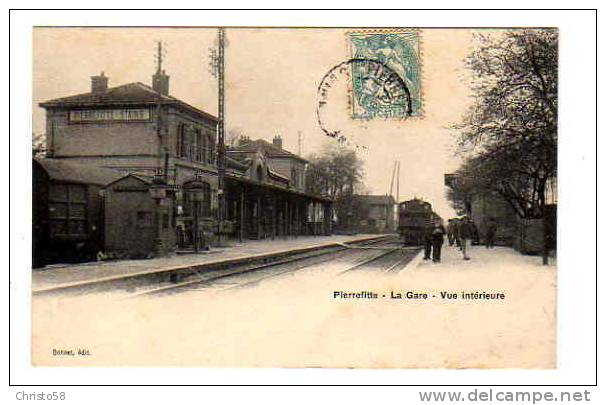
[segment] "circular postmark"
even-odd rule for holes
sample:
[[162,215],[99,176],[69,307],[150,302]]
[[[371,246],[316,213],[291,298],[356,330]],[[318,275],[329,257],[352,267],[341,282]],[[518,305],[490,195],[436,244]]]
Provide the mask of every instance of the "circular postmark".
[[[352,58],[334,66],[324,75],[317,89],[317,115],[318,125],[327,136],[334,138],[341,142],[346,142],[347,138],[336,116],[340,112],[347,111],[348,118],[353,119],[371,120],[375,118],[384,119],[394,118],[399,119],[405,119],[412,114],[412,105],[411,94],[404,80],[392,69],[382,62],[377,60],[361,58]],[[345,107],[341,105],[331,109],[331,102],[346,103]]]

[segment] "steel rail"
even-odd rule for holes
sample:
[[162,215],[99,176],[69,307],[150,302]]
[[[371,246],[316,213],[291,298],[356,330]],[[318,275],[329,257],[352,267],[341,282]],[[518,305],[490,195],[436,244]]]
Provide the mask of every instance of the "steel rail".
[[370,263],[388,255],[398,250],[400,250],[400,248],[392,248],[388,250],[387,250],[355,264],[347,268],[343,271],[338,274],[340,275],[346,273],[364,266]]
[[[351,246],[344,244],[337,245],[311,254],[303,254],[265,263],[258,264],[241,270],[206,278],[201,277],[155,288],[137,292],[129,295],[130,298],[160,294],[173,290],[184,289],[184,287],[192,286],[198,284],[208,284],[224,278],[250,273],[280,265],[289,264],[330,254],[340,253],[358,248],[356,245]],[[254,283],[259,282],[267,278],[275,277],[290,272],[314,265],[310,264],[296,269],[290,269],[267,276],[249,283]],[[382,242],[393,237],[389,236],[387,237],[363,242],[363,244],[373,244]],[[397,250],[392,248],[387,253]],[[191,291],[200,289],[188,289]],[[198,272],[199,277],[203,274]]]

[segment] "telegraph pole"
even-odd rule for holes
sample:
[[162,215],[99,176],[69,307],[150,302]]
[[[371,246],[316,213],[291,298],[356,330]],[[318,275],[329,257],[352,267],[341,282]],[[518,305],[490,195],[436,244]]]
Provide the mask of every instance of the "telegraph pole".
[[396,197],[396,204],[399,203],[400,193],[400,162],[398,159],[397,164],[397,181],[396,190],[397,188]]
[[[162,105],[161,101],[157,101],[157,124],[156,129],[159,140],[158,157],[159,161],[158,174],[163,174],[164,183],[168,185],[168,169],[169,157],[167,145],[167,141],[165,135],[165,130],[164,126]],[[162,65],[164,53],[166,51],[162,46],[162,42],[158,40],[157,46],[156,63],[157,69],[153,79],[151,80],[155,81],[157,76],[162,75]],[[162,163],[161,164],[162,155],[164,158],[163,169],[160,168]],[[151,87],[155,87],[154,82]]]
[[218,64],[217,68],[218,82],[218,113],[219,117],[218,126],[218,154],[217,158],[218,174],[218,241],[220,246],[222,240],[223,225],[225,214],[225,207],[226,203],[225,194],[225,172],[226,168],[225,153],[225,96],[224,92],[225,60],[225,32],[224,28],[218,28]]
[[396,172],[397,165],[397,161],[394,161],[394,166],[393,166],[391,178],[390,183],[389,191],[387,195],[393,197],[393,190],[394,180]]

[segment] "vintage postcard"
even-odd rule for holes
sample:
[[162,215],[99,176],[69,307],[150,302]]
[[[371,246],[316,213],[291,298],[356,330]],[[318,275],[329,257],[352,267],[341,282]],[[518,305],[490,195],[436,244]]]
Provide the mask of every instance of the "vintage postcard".
[[34,366],[155,366],[437,369],[556,369],[556,309],[558,170],[558,28],[474,28],[361,27],[331,28],[140,27],[136,28],[34,27],[33,31],[32,168],[32,362]]

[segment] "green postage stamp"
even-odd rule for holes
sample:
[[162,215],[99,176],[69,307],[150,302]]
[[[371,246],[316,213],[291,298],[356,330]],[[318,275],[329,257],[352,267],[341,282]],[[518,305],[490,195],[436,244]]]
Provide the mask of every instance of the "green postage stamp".
[[421,117],[423,113],[421,79],[420,42],[418,29],[400,29],[395,30],[352,32],[347,33],[351,52],[351,56],[354,63],[350,64],[351,68],[351,97],[352,115],[354,119]]

